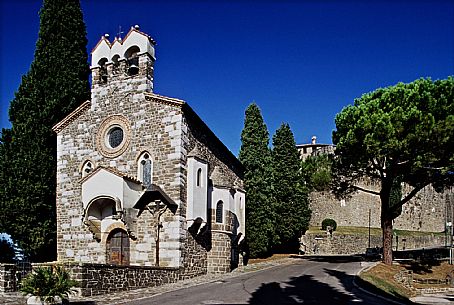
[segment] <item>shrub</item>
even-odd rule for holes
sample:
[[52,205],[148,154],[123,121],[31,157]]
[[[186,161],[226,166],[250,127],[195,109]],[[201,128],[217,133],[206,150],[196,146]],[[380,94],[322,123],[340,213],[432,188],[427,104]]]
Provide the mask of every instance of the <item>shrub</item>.
[[70,278],[69,273],[63,268],[59,266],[53,267],[38,267],[31,273],[22,280],[20,291],[26,294],[30,294],[39,298],[43,301],[51,304],[55,302],[57,297],[62,299],[67,299],[72,290],[72,288],[78,283],[71,279]]
[[327,218],[322,221],[322,230],[326,230],[328,226],[331,226],[333,231],[335,231],[337,227],[337,224],[335,220],[328,218]]

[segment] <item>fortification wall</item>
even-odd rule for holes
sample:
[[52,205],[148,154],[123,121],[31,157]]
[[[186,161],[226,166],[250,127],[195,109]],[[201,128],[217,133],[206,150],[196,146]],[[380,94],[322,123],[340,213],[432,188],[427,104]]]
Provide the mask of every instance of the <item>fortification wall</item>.
[[[308,255],[341,255],[364,254],[369,244],[369,235],[353,234],[340,234],[334,231],[333,235],[325,234],[307,234],[302,236],[300,242],[300,250]],[[393,250],[405,250],[425,248],[440,246],[445,246],[446,242],[446,236],[435,235],[431,234],[426,236],[393,236]],[[382,237],[379,235],[372,235],[370,238],[370,247],[382,247]]]
[[[335,220],[339,226],[369,227],[369,212],[370,214],[370,226],[380,228],[380,200],[378,196],[358,191],[348,198],[342,200],[338,199],[329,191],[324,192],[312,192],[310,195],[310,206],[312,210],[312,215],[310,223],[311,226],[320,226],[324,218],[331,218]],[[430,232],[441,232],[445,230],[445,223],[453,220],[454,193],[452,188],[442,193],[437,193],[433,188],[429,186],[420,191],[413,199],[403,206],[401,215],[394,221],[394,229]],[[377,185],[369,184],[368,188],[378,189]],[[407,186],[402,189],[404,194],[411,189]]]

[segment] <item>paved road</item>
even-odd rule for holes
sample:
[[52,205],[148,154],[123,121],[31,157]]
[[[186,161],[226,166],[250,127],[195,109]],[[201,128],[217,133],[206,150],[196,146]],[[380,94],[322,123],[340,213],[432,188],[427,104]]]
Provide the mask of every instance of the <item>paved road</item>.
[[261,271],[249,273],[219,281],[178,290],[151,297],[146,299],[123,303],[129,305],[146,305],[150,304],[171,305],[188,304],[192,305],[205,304],[242,304],[265,305],[298,304],[336,305],[341,304],[393,304],[357,289],[353,284],[353,278],[357,271],[361,269],[360,261],[355,261],[350,258],[318,258],[294,260],[294,263],[282,265]]

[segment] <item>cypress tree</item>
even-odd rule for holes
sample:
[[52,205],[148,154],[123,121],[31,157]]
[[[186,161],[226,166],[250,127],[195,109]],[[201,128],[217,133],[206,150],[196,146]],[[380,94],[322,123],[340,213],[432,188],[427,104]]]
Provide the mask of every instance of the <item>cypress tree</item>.
[[244,180],[246,193],[246,236],[248,243],[251,257],[259,257],[269,255],[274,239],[274,215],[271,204],[271,169],[270,165],[271,159],[269,147],[269,134],[266,126],[263,120],[259,107],[253,103],[246,108],[244,128],[241,135],[241,141],[242,141],[239,158],[245,168]]
[[0,195],[0,206],[2,213],[0,224],[0,231],[7,232],[32,261],[50,261],[56,258],[56,217],[55,200],[56,178],[56,137],[51,128],[79,105],[90,97],[86,31],[79,0],[44,0],[40,13],[40,29],[33,62],[27,74],[23,77],[19,88],[10,106],[9,114],[12,125],[12,130],[3,130],[0,145],[0,169],[6,173],[0,176],[0,183],[5,189]]
[[301,174],[299,153],[297,149],[293,134],[288,124],[282,124],[273,137],[272,163],[273,177],[272,181],[273,189],[273,200],[274,210],[279,219],[275,225],[275,230],[278,241],[275,246],[275,250],[280,251],[297,251],[299,246],[298,240],[302,233],[307,230],[310,218],[310,210],[308,206],[308,191],[303,185],[303,180]]

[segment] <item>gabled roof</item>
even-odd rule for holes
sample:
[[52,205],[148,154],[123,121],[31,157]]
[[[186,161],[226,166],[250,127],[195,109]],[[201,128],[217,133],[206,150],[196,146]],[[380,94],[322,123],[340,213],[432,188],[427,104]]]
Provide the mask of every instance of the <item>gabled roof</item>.
[[108,43],[106,44],[110,47],[108,48],[111,48],[111,44],[112,45],[108,39],[104,36],[101,37],[101,38],[95,46],[91,51],[92,54],[96,48],[98,48],[99,45],[103,42]]
[[152,37],[145,33],[133,27],[131,27],[129,31],[126,35],[124,39],[123,38],[123,42],[127,40],[127,38],[132,34],[130,33],[134,32],[138,33],[144,36],[149,40],[152,45],[156,45],[156,42]]
[[101,38],[95,46],[91,51],[92,54],[99,46],[102,42],[106,42],[110,49],[117,42],[121,44],[124,44],[125,42],[131,34],[131,33],[135,32],[142,35],[147,38],[152,45],[156,45],[156,42],[152,37],[145,33],[133,27],[131,27],[129,31],[123,39],[119,38],[120,37],[115,37],[114,41],[111,43],[110,42],[105,36],[102,36]]
[[58,123],[52,127],[52,130],[57,133],[58,133],[62,130],[81,115],[83,113],[88,109],[91,107],[91,101],[88,100],[83,103],[73,111],[69,114],[62,120]]
[[80,183],[83,183],[92,177],[102,169],[107,171],[117,176],[126,180],[140,184],[142,184],[142,182],[134,177],[120,171],[115,168],[102,166],[98,166],[97,168],[81,179],[80,178]]
[[181,108],[182,106],[186,104],[187,103],[183,100],[178,99],[164,96],[153,93],[149,93],[147,92],[145,93],[144,93],[146,100],[152,100],[163,104],[167,104]]

